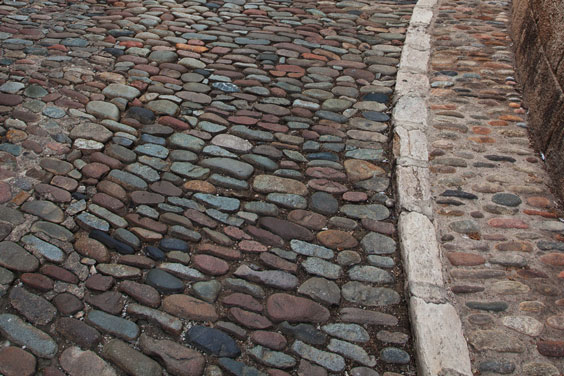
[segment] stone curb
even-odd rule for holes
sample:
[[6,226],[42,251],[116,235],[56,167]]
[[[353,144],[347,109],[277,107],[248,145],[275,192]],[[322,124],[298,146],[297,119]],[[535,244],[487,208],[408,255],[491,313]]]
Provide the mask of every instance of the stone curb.
[[433,215],[426,131],[428,123],[428,113],[427,100],[429,93],[428,67],[431,53],[431,38],[428,31],[432,24],[438,0],[419,0],[414,9],[407,33],[398,71],[394,99],[395,104],[392,114],[392,122],[394,133],[393,148],[396,162],[395,181],[398,200],[397,207],[399,216],[398,227],[401,254],[407,278],[406,287],[418,366],[418,375],[423,376],[472,376],[470,357],[460,318],[454,306],[450,303],[444,283],[441,256],[433,220]]

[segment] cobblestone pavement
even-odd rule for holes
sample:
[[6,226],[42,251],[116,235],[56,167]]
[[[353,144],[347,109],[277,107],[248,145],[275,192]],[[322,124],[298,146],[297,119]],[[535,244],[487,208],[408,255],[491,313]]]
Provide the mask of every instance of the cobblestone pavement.
[[211,2],[158,0],[112,2],[76,1],[4,1],[0,8],[0,136],[0,339],[0,373],[4,375],[185,375],[321,375],[387,376],[415,374],[399,258],[396,248],[389,143],[389,114],[396,70],[413,1],[216,0]]
[[529,146],[525,113],[514,76],[513,61],[507,27],[510,3],[506,1],[442,0],[440,4],[432,37],[434,46],[431,59],[431,99],[432,119],[428,133],[432,175],[431,179],[435,208],[435,220],[445,261],[450,290],[454,293],[470,348],[474,373],[482,375],[559,375],[564,372],[563,311],[562,267],[564,263],[564,224],[549,188],[550,184],[541,159]]

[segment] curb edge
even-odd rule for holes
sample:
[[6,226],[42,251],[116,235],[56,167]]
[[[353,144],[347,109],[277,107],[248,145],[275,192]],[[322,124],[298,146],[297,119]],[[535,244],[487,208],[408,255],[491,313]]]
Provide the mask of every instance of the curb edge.
[[472,376],[470,355],[459,315],[449,300],[444,282],[440,250],[434,225],[426,131],[428,124],[428,98],[430,87],[428,72],[431,50],[431,37],[429,31],[436,14],[439,0],[419,0],[414,8],[406,36],[397,75],[392,116],[394,157],[396,161],[395,180],[397,194],[398,228],[401,255],[406,275],[406,291],[417,360],[419,376]]

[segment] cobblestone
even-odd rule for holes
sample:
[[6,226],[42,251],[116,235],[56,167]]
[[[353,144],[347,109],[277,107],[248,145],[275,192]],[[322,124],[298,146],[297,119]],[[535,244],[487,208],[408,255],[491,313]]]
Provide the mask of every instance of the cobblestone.
[[[0,354],[1,374],[88,375],[220,375],[355,374],[416,374],[396,239],[389,122],[397,70],[414,0],[391,1],[231,0],[213,2],[108,0],[19,2],[4,0],[0,6],[0,290],[0,338],[7,343]],[[520,208],[509,196],[500,196],[491,205]],[[539,347],[553,354],[559,349],[546,340]],[[507,324],[529,330],[530,321]],[[548,325],[558,327],[561,321],[555,316]],[[495,157],[487,163],[512,163]],[[491,226],[521,226],[501,221]]]

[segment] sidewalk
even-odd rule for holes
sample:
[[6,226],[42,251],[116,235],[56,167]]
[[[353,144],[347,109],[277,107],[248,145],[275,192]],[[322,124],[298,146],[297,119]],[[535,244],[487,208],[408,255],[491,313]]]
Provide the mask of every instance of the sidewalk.
[[434,223],[443,259],[445,283],[462,321],[464,334],[468,341],[474,375],[559,375],[564,372],[564,329],[562,272],[564,243],[564,223],[560,220],[561,214],[550,191],[550,181],[543,167],[542,158],[529,147],[526,112],[519,93],[519,85],[514,76],[511,40],[508,34],[509,1],[462,1],[443,0],[438,3],[434,25],[431,29],[432,47],[429,75],[431,86],[428,101],[429,115],[427,133]]

